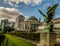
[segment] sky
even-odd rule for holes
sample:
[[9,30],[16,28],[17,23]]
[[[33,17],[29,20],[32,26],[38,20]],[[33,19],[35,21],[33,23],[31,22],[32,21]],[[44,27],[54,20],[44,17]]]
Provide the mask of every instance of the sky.
[[[41,9],[45,15],[47,11],[47,9],[49,6],[53,6],[56,2],[57,3],[59,4],[56,10],[54,18],[59,18],[60,16],[60,0],[0,0],[0,15],[6,16],[4,17],[9,16],[11,16],[13,20],[14,18],[15,20],[16,16],[18,16],[20,14],[24,15],[26,18],[26,19],[30,17],[31,16],[35,16],[37,18],[41,18],[41,21],[45,20],[44,19],[42,15],[38,12],[38,9]],[[0,16],[1,19],[2,16]]]

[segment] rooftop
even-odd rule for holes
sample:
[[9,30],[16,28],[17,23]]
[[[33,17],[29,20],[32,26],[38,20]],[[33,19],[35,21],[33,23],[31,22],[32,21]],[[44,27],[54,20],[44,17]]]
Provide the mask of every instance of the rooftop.
[[26,21],[33,21],[31,20],[36,21],[40,21],[34,16],[29,17]]

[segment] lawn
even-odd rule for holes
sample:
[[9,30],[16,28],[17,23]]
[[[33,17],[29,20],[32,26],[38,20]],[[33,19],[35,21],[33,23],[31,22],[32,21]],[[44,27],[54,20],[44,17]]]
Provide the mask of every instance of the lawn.
[[[36,45],[25,40],[21,38],[17,37],[7,34],[5,34],[6,37],[4,45],[7,46],[36,46]],[[8,39],[8,40],[7,41],[7,39]],[[6,45],[6,43],[7,43],[7,44]]]

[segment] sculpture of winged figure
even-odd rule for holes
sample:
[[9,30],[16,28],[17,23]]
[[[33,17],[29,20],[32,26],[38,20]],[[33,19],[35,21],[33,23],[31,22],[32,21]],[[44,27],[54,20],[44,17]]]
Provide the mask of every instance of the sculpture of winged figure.
[[44,17],[44,21],[46,24],[44,30],[46,32],[52,32],[53,30],[53,22],[52,21],[55,13],[56,7],[57,9],[58,4],[55,4],[51,7],[50,5],[47,9],[47,15],[45,15],[39,8],[39,13]]

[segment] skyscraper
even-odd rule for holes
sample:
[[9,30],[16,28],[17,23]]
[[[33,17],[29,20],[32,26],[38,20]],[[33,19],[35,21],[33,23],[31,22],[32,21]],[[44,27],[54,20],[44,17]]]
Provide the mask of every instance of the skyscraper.
[[22,15],[19,15],[16,19],[15,24],[15,28],[20,28],[20,22],[24,21],[25,19],[26,18]]

